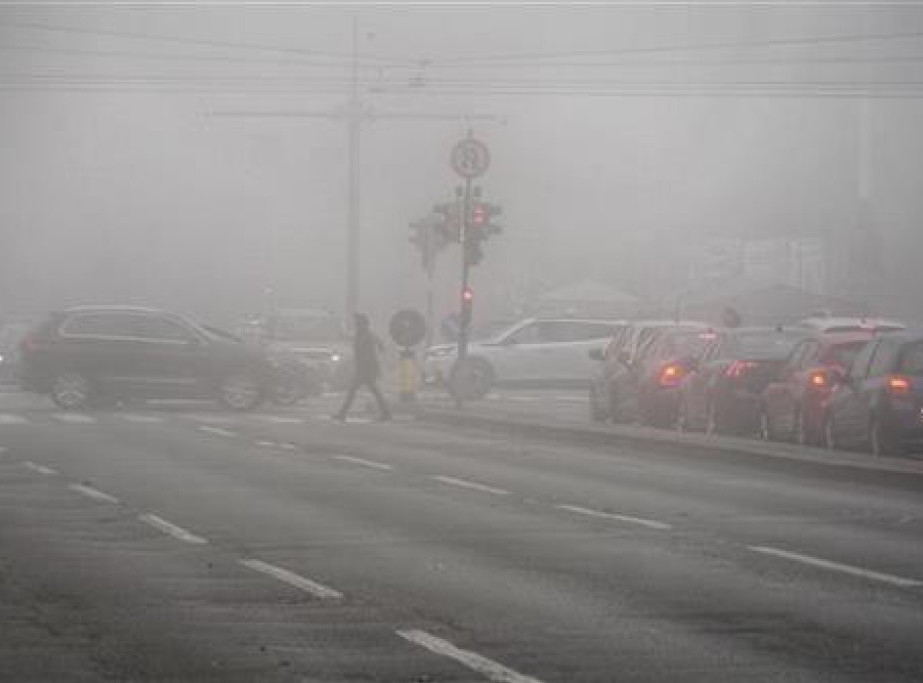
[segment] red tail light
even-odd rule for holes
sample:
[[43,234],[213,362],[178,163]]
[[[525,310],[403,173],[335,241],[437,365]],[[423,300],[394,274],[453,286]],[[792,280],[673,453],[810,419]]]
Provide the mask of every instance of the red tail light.
[[825,389],[830,387],[830,380],[824,371],[812,372],[809,378],[809,384],[812,389]]
[[912,383],[909,378],[902,376],[891,376],[888,380],[887,385],[888,391],[893,395],[906,395],[912,390]]
[[750,361],[742,361],[738,360],[729,365],[725,372],[725,376],[732,378],[741,378],[751,370],[757,366],[757,363]]
[[663,387],[677,386],[680,383],[687,373],[686,369],[682,366],[677,364],[668,364],[661,369],[659,380],[659,384]]

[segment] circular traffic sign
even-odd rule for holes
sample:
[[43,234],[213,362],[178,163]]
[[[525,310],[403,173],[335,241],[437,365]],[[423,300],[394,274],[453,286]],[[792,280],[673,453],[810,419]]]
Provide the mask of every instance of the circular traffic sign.
[[426,322],[424,316],[416,310],[404,309],[392,315],[389,326],[389,332],[397,345],[405,347],[411,347],[422,341],[426,334]]
[[460,176],[467,179],[478,178],[486,172],[490,164],[490,153],[488,147],[481,141],[471,138],[466,138],[457,143],[452,151],[450,163],[453,170]]

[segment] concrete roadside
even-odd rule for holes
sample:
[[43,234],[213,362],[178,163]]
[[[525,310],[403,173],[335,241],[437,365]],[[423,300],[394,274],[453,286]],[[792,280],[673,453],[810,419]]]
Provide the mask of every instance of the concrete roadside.
[[417,403],[412,410],[419,421],[490,432],[514,438],[537,439],[596,447],[619,445],[635,446],[647,452],[691,458],[731,461],[773,471],[787,471],[840,481],[881,484],[906,490],[923,491],[923,459],[907,458],[878,458],[862,453],[844,452],[743,438],[689,433],[631,425],[592,424],[570,412],[558,414],[547,405],[538,403],[531,409],[505,409],[499,401],[470,402],[459,410],[443,399],[434,398]]

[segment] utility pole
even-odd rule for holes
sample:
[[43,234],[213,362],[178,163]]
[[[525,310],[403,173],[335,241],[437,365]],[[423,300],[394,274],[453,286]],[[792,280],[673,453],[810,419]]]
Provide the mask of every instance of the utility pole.
[[363,107],[359,95],[359,70],[358,17],[353,15],[352,26],[352,55],[350,96],[347,113],[348,135],[347,247],[346,268],[347,279],[346,286],[345,312],[348,324],[352,324],[353,315],[357,312],[360,287],[360,268],[359,264],[361,207],[360,181],[361,143],[361,126],[363,114]]
[[351,38],[352,46],[349,64],[350,76],[348,98],[345,108],[331,111],[275,111],[234,111],[212,112],[210,116],[245,118],[297,118],[347,121],[347,181],[345,287],[344,313],[349,321],[358,308],[361,296],[361,133],[362,125],[368,121],[393,120],[468,122],[477,121],[501,121],[499,117],[488,115],[428,112],[409,112],[403,113],[373,112],[366,105],[362,96],[360,37],[360,18],[354,14],[351,25]]

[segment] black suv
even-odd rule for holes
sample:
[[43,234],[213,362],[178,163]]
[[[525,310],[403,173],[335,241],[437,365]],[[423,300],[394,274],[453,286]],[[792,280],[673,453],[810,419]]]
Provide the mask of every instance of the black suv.
[[20,382],[25,389],[49,395],[59,407],[70,409],[108,405],[121,399],[216,398],[227,408],[243,411],[257,407],[273,386],[275,371],[268,357],[227,335],[213,332],[180,315],[153,309],[129,307],[100,306],[74,308],[51,314],[21,342]]

